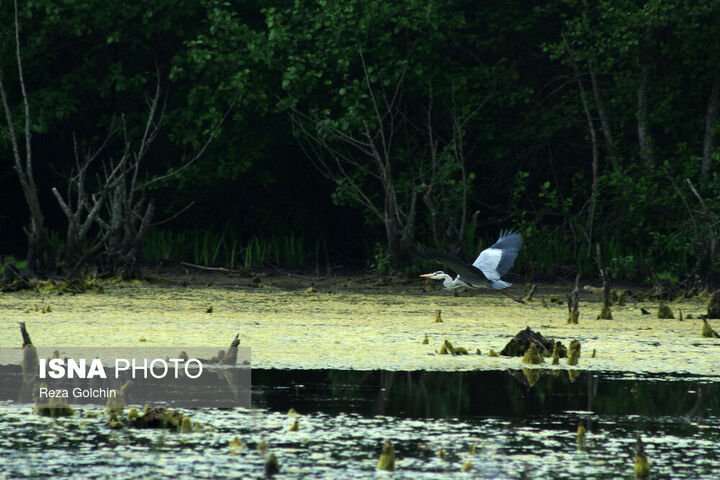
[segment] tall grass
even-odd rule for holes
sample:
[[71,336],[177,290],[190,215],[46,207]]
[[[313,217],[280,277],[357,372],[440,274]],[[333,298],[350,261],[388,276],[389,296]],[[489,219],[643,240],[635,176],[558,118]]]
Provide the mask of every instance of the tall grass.
[[285,268],[302,268],[317,263],[320,250],[320,241],[309,242],[304,239],[303,235],[292,232],[286,235],[274,235],[268,238],[257,237],[243,238],[235,232],[216,233],[210,230],[197,230],[177,233],[167,230],[153,230],[148,234],[142,254],[143,260],[148,262],[171,261],[186,261],[206,266],[221,266],[232,269],[240,265],[248,269],[266,265],[276,265]]

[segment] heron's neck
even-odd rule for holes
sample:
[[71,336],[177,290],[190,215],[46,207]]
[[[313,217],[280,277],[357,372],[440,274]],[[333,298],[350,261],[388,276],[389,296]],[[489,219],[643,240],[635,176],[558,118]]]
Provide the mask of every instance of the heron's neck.
[[459,276],[454,279],[449,275],[448,274],[444,274],[444,278],[443,283],[444,288],[448,290],[452,290],[460,287],[461,285],[459,278]]

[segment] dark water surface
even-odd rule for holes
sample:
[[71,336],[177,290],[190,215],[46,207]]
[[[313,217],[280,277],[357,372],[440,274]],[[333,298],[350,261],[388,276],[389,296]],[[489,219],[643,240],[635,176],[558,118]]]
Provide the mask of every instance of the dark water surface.
[[[184,411],[205,427],[201,431],[183,434],[158,430],[110,430],[100,407],[81,407],[75,416],[56,420],[33,415],[30,407],[5,400],[0,411],[0,478],[263,478],[264,455],[256,448],[263,441],[278,458],[282,469],[277,478],[335,479],[388,477],[397,478],[483,478],[594,479],[633,478],[634,434],[641,433],[651,465],[652,478],[720,478],[720,379],[665,375],[640,376],[622,373],[534,370],[469,372],[411,372],[316,370],[253,370],[252,409],[197,409]],[[391,474],[375,470],[383,441],[391,440],[397,453],[397,470]],[[579,422],[587,428],[586,451],[578,450],[575,436]],[[286,414],[291,407],[301,414],[295,418]],[[245,446],[229,446],[237,436]],[[470,472],[461,472],[464,463],[472,464]],[[299,431],[288,431],[297,418]]]

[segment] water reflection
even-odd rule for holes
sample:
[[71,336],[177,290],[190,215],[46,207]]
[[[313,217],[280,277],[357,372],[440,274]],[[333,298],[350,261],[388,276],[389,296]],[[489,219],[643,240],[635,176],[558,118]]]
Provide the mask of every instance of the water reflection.
[[720,384],[690,377],[659,376],[626,378],[621,374],[572,370],[524,369],[507,371],[439,372],[418,371],[412,372],[330,370],[253,370],[253,405],[283,411],[292,407],[305,411],[329,413],[352,412],[367,415],[389,415],[403,417],[427,417],[438,418],[478,416],[493,417],[522,417],[554,414],[569,411],[583,411],[603,415],[679,416],[701,417],[720,414]]

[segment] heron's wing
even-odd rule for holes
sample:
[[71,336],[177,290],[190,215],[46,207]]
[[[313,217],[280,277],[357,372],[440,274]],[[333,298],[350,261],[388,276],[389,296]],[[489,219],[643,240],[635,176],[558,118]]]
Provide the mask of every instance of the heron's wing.
[[462,280],[467,283],[477,283],[485,281],[485,277],[482,271],[467,263],[457,255],[428,248],[418,245],[417,250],[418,254],[423,258],[437,261],[450,268],[460,275]]
[[509,271],[517,256],[522,245],[522,236],[518,232],[502,231],[499,237],[495,244],[481,252],[472,265],[482,271],[489,280],[497,280]]

